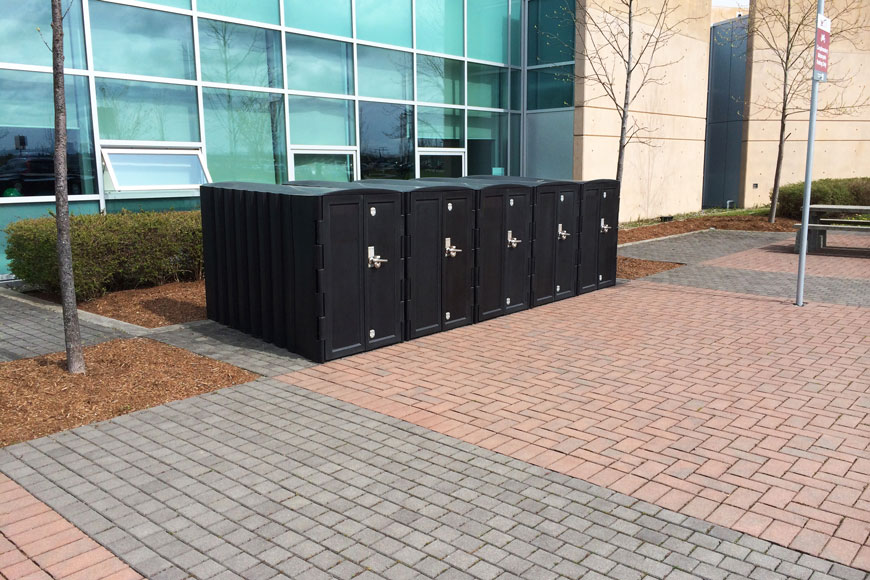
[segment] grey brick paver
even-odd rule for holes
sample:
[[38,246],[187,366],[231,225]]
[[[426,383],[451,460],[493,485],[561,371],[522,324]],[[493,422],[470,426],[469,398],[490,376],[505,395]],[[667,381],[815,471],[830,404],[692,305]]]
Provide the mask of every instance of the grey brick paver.
[[[722,534],[717,528],[614,492],[469,445],[439,434],[268,378],[0,450],[0,470],[33,489],[34,494],[77,525],[101,527],[96,535],[141,573],[171,577],[177,570],[201,577],[376,578],[612,578],[622,580],[677,577],[683,572],[711,578],[784,574],[789,564],[810,571],[794,553],[744,535]],[[817,570],[825,560],[808,561]],[[737,557],[752,553],[754,563]],[[93,497],[92,503],[70,498]],[[834,571],[828,562],[823,572]]]

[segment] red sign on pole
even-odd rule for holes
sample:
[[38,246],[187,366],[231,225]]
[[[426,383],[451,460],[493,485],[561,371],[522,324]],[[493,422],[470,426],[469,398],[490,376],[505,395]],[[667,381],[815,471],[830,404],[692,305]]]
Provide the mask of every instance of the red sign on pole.
[[819,13],[817,23],[814,62],[814,79],[820,81],[827,81],[827,71],[828,73],[831,20]]

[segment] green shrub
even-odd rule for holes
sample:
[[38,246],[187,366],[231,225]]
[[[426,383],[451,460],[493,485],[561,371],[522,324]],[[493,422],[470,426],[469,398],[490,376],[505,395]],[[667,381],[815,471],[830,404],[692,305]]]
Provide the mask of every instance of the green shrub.
[[[201,279],[203,272],[203,256],[201,218],[198,211],[182,212],[127,212],[103,215],[80,215],[71,217],[72,252],[77,299],[90,300],[110,291],[157,285],[174,281]],[[59,292],[59,279],[56,249],[56,223],[53,217],[17,221],[11,224],[5,230],[8,237],[6,251],[12,273],[24,281],[52,292]]]
[[[812,182],[811,193],[811,204],[842,205],[855,205],[870,206],[870,176],[860,178],[830,179],[821,179]],[[776,215],[801,220],[803,198],[803,182],[785,185],[781,187]]]

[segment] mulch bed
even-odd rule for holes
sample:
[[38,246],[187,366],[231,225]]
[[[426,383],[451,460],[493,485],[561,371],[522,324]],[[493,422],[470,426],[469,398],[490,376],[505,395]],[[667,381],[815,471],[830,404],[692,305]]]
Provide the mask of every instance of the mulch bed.
[[[112,292],[89,302],[79,302],[78,309],[149,328],[154,328],[206,319],[205,285],[203,281],[170,283],[161,286]],[[59,297],[54,294],[34,293],[39,297],[59,304]]]
[[617,261],[617,277],[624,279],[636,279],[683,266],[684,264],[679,263],[656,261],[646,260],[622,256],[618,256]]
[[72,375],[66,372],[65,353],[57,353],[29,359],[0,363],[0,447],[117,416],[256,379],[256,374],[149,339],[135,338],[115,340],[85,348],[86,375]]
[[618,236],[620,244],[634,242],[713,228],[717,229],[730,230],[781,232],[795,232],[793,225],[798,221],[786,218],[777,218],[776,223],[770,224],[766,216],[758,215],[738,215],[736,216],[721,216],[695,217],[683,220],[641,226],[630,228],[620,228]]

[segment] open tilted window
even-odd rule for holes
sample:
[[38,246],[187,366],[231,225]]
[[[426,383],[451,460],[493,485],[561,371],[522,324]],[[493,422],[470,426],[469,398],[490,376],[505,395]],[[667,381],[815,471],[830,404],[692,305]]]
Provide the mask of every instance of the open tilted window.
[[122,149],[113,149],[103,148],[103,157],[105,166],[115,191],[155,191],[197,189],[200,185],[210,182],[210,177],[201,151],[192,149],[172,150]]

